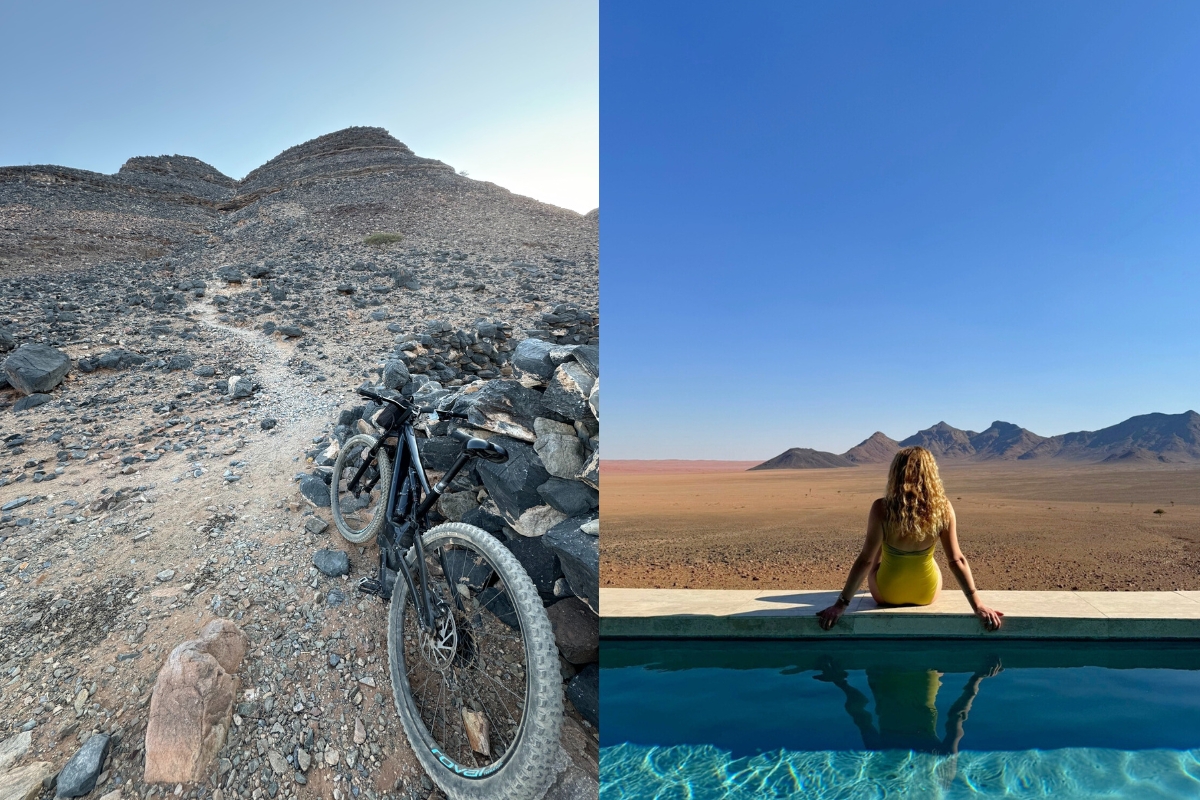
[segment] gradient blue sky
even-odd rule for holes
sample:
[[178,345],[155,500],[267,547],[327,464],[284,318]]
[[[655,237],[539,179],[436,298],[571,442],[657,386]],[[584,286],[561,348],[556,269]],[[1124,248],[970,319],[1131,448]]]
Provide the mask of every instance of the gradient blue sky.
[[228,2],[0,2],[0,76],[0,165],[52,163],[110,173],[134,155],[184,154],[198,157],[237,179],[288,147],[350,125],[382,125],[421,156],[441,159],[475,178],[492,181],[516,192],[582,212],[598,206],[598,0],[521,0],[517,2]]
[[655,4],[606,0],[601,9],[602,279],[606,458],[767,458],[795,445],[842,452],[878,429],[898,439],[939,421],[979,431],[1000,418],[1044,435],[1099,428],[1151,410],[1174,413],[1200,407],[1200,6],[1187,2],[891,2],[739,4],[693,3]]

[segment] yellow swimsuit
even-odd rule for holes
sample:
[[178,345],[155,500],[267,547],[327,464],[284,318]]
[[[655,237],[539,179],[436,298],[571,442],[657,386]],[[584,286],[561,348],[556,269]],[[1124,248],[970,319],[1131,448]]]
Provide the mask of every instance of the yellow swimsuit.
[[885,541],[882,546],[881,562],[876,575],[876,584],[881,600],[890,604],[904,604],[927,605],[932,602],[937,591],[939,571],[933,559],[936,542],[922,551],[903,551],[891,546]]

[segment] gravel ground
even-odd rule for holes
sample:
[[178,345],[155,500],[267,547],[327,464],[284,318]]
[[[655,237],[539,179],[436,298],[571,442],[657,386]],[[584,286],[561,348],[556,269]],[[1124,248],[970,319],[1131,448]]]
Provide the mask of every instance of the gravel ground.
[[[110,733],[115,744],[93,797],[120,789],[124,796],[398,798],[439,796],[409,750],[393,707],[385,651],[387,606],[352,587],[377,562],[376,548],[349,545],[332,533],[327,510],[312,509],[294,483],[356,385],[373,378],[396,337],[424,330],[434,318],[456,327],[485,317],[511,324],[519,337],[562,303],[596,308],[596,220],[509,194],[365,134],[342,134],[285,153],[240,184],[226,184],[176,156],[173,176],[96,176],[39,182],[31,176],[64,168],[0,169],[0,324],[17,345],[42,341],[70,355],[73,369],[46,404],[20,413],[6,410],[20,395],[0,390],[0,722],[0,740],[24,728],[34,735],[28,759],[63,764],[92,733]],[[189,787],[144,785],[142,746],[151,687],[168,652],[217,616],[233,619],[249,637],[233,729],[209,780]],[[562,744],[577,770],[596,776],[597,734],[568,704]],[[328,579],[311,565],[316,549],[345,549],[352,574]],[[363,244],[366,234],[399,229],[405,241],[382,248]],[[257,387],[248,397],[232,399],[226,386],[233,375],[247,375]],[[215,274],[231,263],[244,273],[239,283]],[[113,352],[112,367],[78,368]]]

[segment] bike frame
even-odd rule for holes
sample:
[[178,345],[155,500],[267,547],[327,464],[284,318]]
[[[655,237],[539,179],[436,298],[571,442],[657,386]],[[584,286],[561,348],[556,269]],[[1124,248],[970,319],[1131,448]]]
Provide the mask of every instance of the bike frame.
[[[387,500],[384,530],[379,533],[380,561],[379,588],[381,596],[388,597],[388,572],[394,571],[402,575],[416,607],[418,620],[423,630],[432,631],[436,623],[435,603],[429,594],[423,537],[428,527],[427,514],[471,457],[465,450],[437,484],[431,487],[422,463],[413,426],[414,412],[395,403],[390,403],[396,411],[392,423],[371,449],[347,487],[353,492],[385,442],[393,436],[397,437],[397,445],[393,453],[393,470]],[[406,534],[412,531],[418,576],[422,591],[418,592],[400,544]],[[373,483],[363,488],[369,492]]]

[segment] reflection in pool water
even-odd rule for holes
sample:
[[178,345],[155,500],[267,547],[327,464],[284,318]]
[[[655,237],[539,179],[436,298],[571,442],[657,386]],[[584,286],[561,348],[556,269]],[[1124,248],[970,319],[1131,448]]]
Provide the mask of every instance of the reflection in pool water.
[[727,642],[653,643],[604,641],[602,652],[601,798],[679,797],[948,798],[968,797],[1141,798],[1200,798],[1200,647],[1191,644],[905,642],[763,643]]

